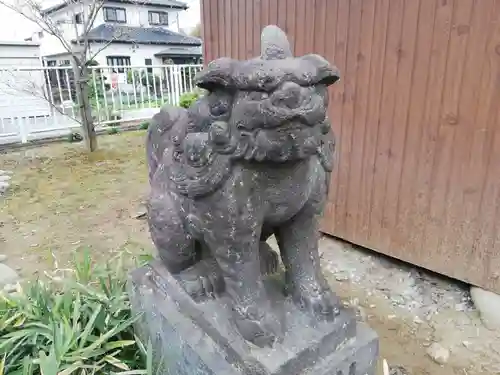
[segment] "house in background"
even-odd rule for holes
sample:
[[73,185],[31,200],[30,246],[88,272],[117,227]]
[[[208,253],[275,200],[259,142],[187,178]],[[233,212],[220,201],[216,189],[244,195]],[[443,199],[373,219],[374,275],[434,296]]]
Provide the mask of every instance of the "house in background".
[[[186,3],[172,0],[104,0],[104,4],[100,10],[88,37],[90,44],[90,55],[98,54],[93,58],[102,66],[137,66],[167,64],[187,64],[198,63],[202,56],[201,39],[187,36],[180,33],[179,18],[179,13],[188,10]],[[84,12],[88,11],[87,5],[91,0],[84,0],[74,3],[64,3],[47,9],[43,12],[59,25],[63,33],[65,40],[70,41],[74,44],[83,31],[83,21],[86,17]],[[34,33],[28,40],[40,43],[41,53],[47,66],[60,66],[71,65],[70,55],[57,38],[42,31]]]

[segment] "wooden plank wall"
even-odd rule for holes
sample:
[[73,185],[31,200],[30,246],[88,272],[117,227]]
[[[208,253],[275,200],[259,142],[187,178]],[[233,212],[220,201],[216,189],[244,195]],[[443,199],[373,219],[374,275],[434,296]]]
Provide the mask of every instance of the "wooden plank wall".
[[336,166],[323,225],[323,231],[352,242],[450,276],[500,292],[500,0],[202,0],[204,49],[206,61],[222,56],[247,58],[258,54],[260,29],[267,24],[277,24],[287,32],[297,55],[315,52],[323,55],[340,68],[343,79],[330,90],[331,102],[329,113],[338,142]]

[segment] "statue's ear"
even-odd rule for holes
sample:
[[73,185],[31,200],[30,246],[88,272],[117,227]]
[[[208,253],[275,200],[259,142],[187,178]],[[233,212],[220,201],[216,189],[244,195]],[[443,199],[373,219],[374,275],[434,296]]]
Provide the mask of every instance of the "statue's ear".
[[309,54],[298,58],[309,63],[307,64],[312,64],[315,69],[316,73],[314,79],[314,84],[323,84],[327,86],[332,85],[340,79],[340,73],[337,67],[331,64],[325,59],[319,55],[313,54]]
[[199,87],[209,91],[213,91],[222,88],[235,87],[233,75],[234,67],[237,61],[229,58],[220,58],[209,63],[206,69],[203,70],[197,74],[194,80],[195,84]]

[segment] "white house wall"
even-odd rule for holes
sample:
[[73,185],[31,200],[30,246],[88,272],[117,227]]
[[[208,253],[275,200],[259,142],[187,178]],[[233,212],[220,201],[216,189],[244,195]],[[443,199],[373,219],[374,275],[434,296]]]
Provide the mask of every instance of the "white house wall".
[[[145,65],[145,59],[151,58],[153,65],[161,64],[162,62],[160,58],[156,58],[154,54],[159,52],[164,46],[152,45],[145,45],[113,43],[108,46],[94,58],[100,65],[105,66],[107,65],[107,56],[126,56],[130,57],[131,65],[138,65],[140,66]],[[92,43],[90,49],[92,55],[104,46],[102,44]]]
[[[49,107],[48,103],[45,99],[45,81],[43,71],[36,68],[41,68],[41,61],[39,55],[39,45],[10,45],[0,44],[0,123],[5,127],[1,130],[15,132],[18,130],[16,125],[9,119],[16,117],[26,117],[45,116],[49,114]],[[33,70],[16,70],[16,68],[33,68]]]
[[[162,27],[164,26],[150,25],[148,11],[167,11],[169,15],[169,26],[164,28],[177,32],[179,31],[179,26],[177,22],[177,10],[171,9],[166,10],[165,8],[141,5],[140,0],[135,4],[123,4],[113,3],[105,4],[104,7],[108,7],[121,8],[126,10],[126,24],[127,26],[140,27]],[[101,9],[96,19],[94,26],[95,27],[101,24],[105,23],[104,18],[104,11]],[[119,22],[118,25],[125,25]]]
[[[74,15],[80,12],[88,13],[88,8],[81,4],[69,4],[68,6],[59,11],[52,13],[49,18],[56,22],[60,22],[59,27],[63,34],[65,41],[69,42],[77,37],[77,31],[80,35],[83,31],[83,25],[76,25],[70,21],[72,20]],[[40,43],[40,48],[42,56],[58,54],[66,51],[61,41],[56,37],[43,32],[43,37],[39,39],[33,39]]]

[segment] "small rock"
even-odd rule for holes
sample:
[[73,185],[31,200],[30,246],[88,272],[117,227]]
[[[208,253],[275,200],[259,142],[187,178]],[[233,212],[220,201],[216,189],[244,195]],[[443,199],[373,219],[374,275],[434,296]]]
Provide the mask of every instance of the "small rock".
[[433,343],[427,350],[427,355],[437,363],[441,365],[443,365],[447,363],[449,359],[450,354],[449,350],[445,348],[441,345],[438,343]]
[[347,281],[349,280],[349,277],[347,275],[343,274],[340,274],[335,276],[335,279],[340,282]]
[[463,303],[459,303],[455,305],[455,310],[458,312],[462,312],[467,310],[467,303],[465,302],[461,302]]
[[479,310],[483,324],[489,329],[500,329],[500,314],[498,313],[500,310],[500,295],[480,288],[475,287],[471,287],[470,293],[475,306]]
[[403,305],[405,304],[405,300],[403,296],[398,295],[391,298],[393,305]]
[[3,254],[0,254],[0,262],[5,262],[7,260],[7,256]]
[[6,265],[2,263],[0,263],[0,287],[2,287],[7,284],[11,284],[16,282],[19,278],[19,276],[16,271],[15,271]]

